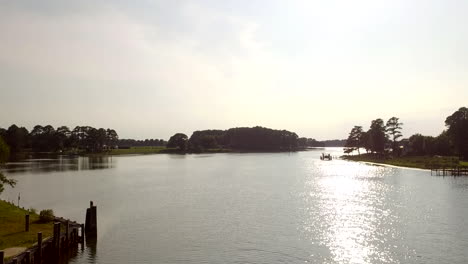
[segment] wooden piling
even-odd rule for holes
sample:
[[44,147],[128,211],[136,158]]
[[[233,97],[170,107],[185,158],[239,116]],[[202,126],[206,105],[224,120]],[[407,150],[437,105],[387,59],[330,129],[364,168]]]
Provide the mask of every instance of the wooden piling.
[[25,256],[24,260],[25,264],[31,264],[31,253],[29,250],[25,252]]
[[[67,255],[68,250],[72,250],[73,247],[77,247],[80,242],[84,243],[85,231],[85,225],[62,218],[55,217],[53,232],[53,237],[50,239],[43,240],[42,232],[37,232],[37,244],[31,247],[25,251],[15,256],[15,258],[7,261],[4,259],[5,255],[5,251],[0,251],[0,264],[32,264],[55,263],[61,260],[63,254]],[[25,215],[25,229],[30,230],[30,219],[29,215]],[[61,231],[61,225],[65,225],[62,233]],[[79,235],[79,228],[82,232],[81,238]],[[95,209],[90,211],[94,213]],[[92,208],[95,208],[94,204]],[[84,247],[83,243],[81,247]]]
[[98,207],[94,206],[93,201],[90,201],[90,208],[87,209],[86,214],[85,227],[86,235],[89,236],[96,236],[97,234],[97,208]]
[[25,216],[25,231],[28,232],[29,232],[30,222],[30,216],[31,215],[27,214]]
[[70,238],[69,234],[69,230],[70,226],[69,220],[67,220],[65,224],[65,230],[66,234],[65,239],[66,246],[67,248],[70,243],[69,238]]
[[37,263],[41,264],[42,262],[42,232],[38,232],[37,235],[38,243],[37,241],[38,245],[38,253],[37,255],[38,259]]
[[60,227],[60,222],[56,222],[54,225],[54,245],[57,251],[61,250],[60,249],[60,232],[61,234]]
[[83,224],[81,224],[81,243],[84,243],[85,239],[85,225]]

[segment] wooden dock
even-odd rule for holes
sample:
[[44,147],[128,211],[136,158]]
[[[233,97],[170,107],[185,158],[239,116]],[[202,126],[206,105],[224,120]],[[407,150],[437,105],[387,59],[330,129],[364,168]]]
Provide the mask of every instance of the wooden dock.
[[[91,202],[90,208],[87,209],[86,224],[88,229],[85,229],[85,224],[80,224],[74,221],[57,217],[54,220],[53,236],[43,239],[41,231],[37,235],[37,243],[36,243],[25,251],[13,257],[7,261],[4,258],[4,251],[0,251],[0,264],[32,264],[57,263],[60,259],[71,251],[76,250],[79,244],[83,245],[85,241],[85,232],[86,234],[86,238],[91,237],[95,238],[97,231],[97,219],[96,206]],[[29,222],[29,215],[25,217],[26,225],[26,230],[28,230]]]
[[436,168],[431,168],[431,175],[440,176],[468,176],[468,168],[466,167],[457,167],[453,168],[443,167],[440,167]]

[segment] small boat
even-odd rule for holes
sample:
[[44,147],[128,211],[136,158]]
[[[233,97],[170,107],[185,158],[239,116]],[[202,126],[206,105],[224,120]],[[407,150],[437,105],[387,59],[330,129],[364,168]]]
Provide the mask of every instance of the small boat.
[[321,160],[332,160],[332,158],[331,154],[322,153],[322,155],[320,157]]

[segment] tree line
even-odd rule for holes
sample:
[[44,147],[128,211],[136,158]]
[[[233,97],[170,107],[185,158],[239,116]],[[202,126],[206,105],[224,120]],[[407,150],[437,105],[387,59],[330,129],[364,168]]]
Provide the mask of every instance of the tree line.
[[167,144],[167,148],[176,148],[180,150],[192,152],[202,152],[208,149],[226,149],[242,151],[289,151],[296,150],[299,146],[297,134],[286,130],[278,130],[258,126],[254,127],[243,127],[233,128],[226,130],[203,130],[193,132],[190,138],[185,134],[181,133],[177,133],[170,138]]
[[7,129],[0,128],[0,136],[4,139],[12,154],[27,150],[31,150],[35,152],[49,152],[72,151],[100,152],[117,146],[118,140],[118,133],[113,129],[96,128],[89,126],[76,126],[72,131],[66,126],[62,126],[55,128],[50,125],[43,126],[38,124],[30,132],[24,127],[19,127],[13,124]]
[[139,147],[146,147],[161,146],[165,146],[167,145],[167,141],[162,139],[147,139],[143,140],[127,139],[119,139],[117,144],[118,148],[122,148]]
[[445,123],[447,128],[439,135],[435,137],[418,134],[413,135],[406,139],[401,139],[402,135],[401,131],[403,123],[401,123],[397,117],[390,118],[386,123],[380,118],[371,121],[370,128],[365,132],[361,126],[354,126],[350,132],[344,149],[345,153],[350,153],[357,150],[360,155],[359,149],[363,148],[369,153],[374,153],[381,154],[390,153],[396,156],[403,155],[425,155],[458,156],[464,160],[468,160],[468,108],[462,107],[446,118]]
[[[8,145],[6,144],[2,138],[1,136],[0,138],[0,169],[2,168],[5,162],[8,160],[10,152]],[[5,175],[2,174],[1,170],[0,171],[0,194],[2,193],[4,189],[4,185],[8,185],[12,187],[14,186],[16,182],[14,180],[6,178]]]

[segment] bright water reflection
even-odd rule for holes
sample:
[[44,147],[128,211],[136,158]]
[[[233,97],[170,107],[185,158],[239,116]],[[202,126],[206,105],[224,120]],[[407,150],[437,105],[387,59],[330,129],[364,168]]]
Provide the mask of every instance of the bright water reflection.
[[0,198],[14,200],[20,191],[24,207],[53,208],[57,214],[82,222],[85,208],[92,198],[98,205],[98,243],[87,245],[72,258],[71,263],[354,263],[468,263],[468,226],[465,219],[468,214],[468,177],[432,177],[425,171],[375,166],[338,160],[322,161],[318,158],[322,150],[294,153],[127,156],[97,159],[85,158],[28,161],[24,164],[10,164],[7,175],[19,181],[15,189],[7,189]]
[[395,254],[408,258],[412,257],[414,254],[408,250],[402,241],[394,242],[400,236],[398,226],[399,218],[392,205],[388,200],[393,192],[392,185],[387,184],[384,179],[392,170],[388,168],[341,161],[336,162],[315,164],[311,169],[310,179],[306,183],[308,190],[304,196],[307,211],[309,218],[304,224],[305,230],[315,242],[329,250],[331,260],[324,259],[324,262],[339,263],[392,263],[396,261]]

